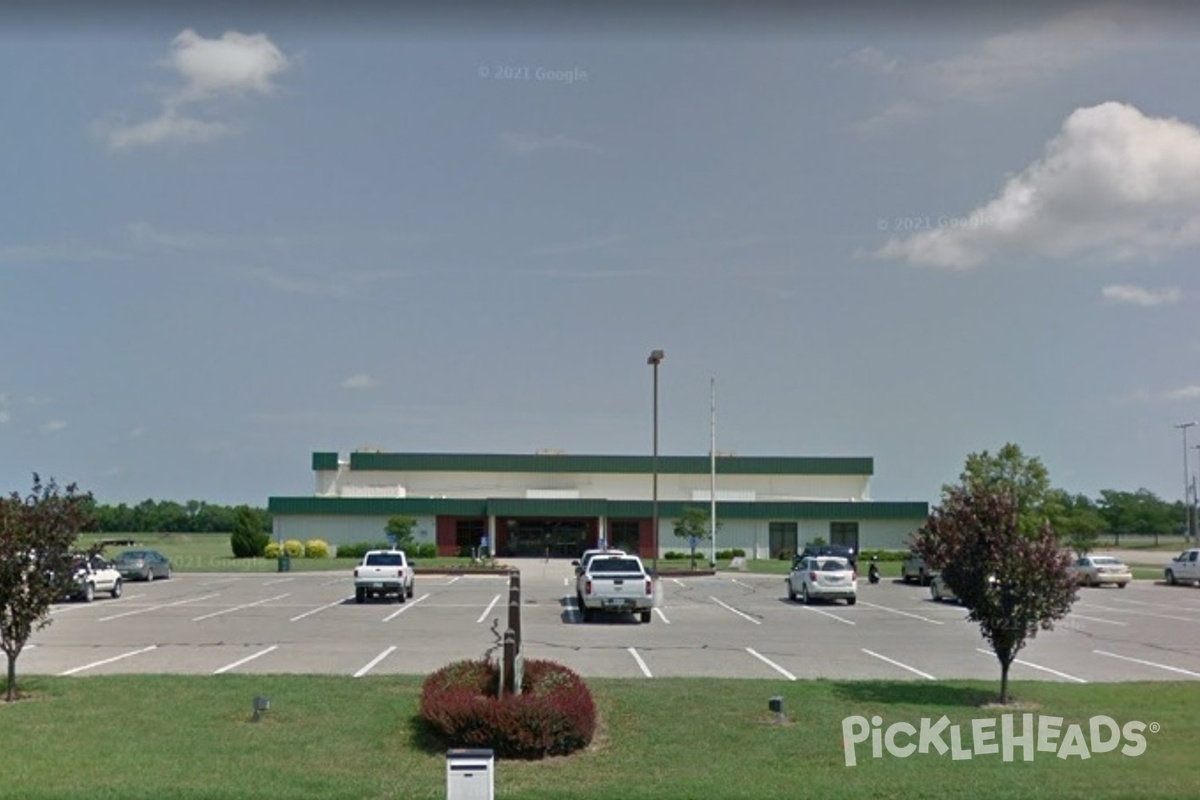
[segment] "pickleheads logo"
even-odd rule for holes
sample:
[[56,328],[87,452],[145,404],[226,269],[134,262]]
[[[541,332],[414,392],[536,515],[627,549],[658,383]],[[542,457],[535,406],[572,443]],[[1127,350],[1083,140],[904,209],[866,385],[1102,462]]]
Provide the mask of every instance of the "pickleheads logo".
[[[1086,724],[1072,723],[1063,729],[1064,718],[1021,714],[1019,730],[1012,713],[995,718],[973,719],[968,726],[952,724],[946,715],[935,721],[928,718],[921,718],[919,728],[907,722],[895,722],[885,728],[881,717],[850,716],[842,720],[843,747],[846,766],[857,766],[857,746],[870,740],[872,758],[882,758],[884,751],[897,758],[905,758],[914,754],[927,755],[934,750],[939,757],[950,753],[951,760],[968,760],[978,756],[1001,755],[1004,762],[1012,762],[1019,751],[1023,761],[1033,761],[1036,753],[1054,753],[1061,759],[1077,757],[1084,761],[1094,754],[1110,753],[1120,747],[1120,753],[1129,757],[1141,755],[1146,749],[1145,730],[1156,734],[1161,726],[1132,720],[1121,726],[1111,717],[1100,715],[1091,717]],[[970,748],[964,747],[964,726],[970,729]]]

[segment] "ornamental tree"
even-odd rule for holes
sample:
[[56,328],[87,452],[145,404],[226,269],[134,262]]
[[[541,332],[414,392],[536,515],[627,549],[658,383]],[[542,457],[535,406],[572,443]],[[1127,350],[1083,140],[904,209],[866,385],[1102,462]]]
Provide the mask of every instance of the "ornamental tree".
[[914,549],[934,568],[940,569],[942,578],[968,611],[970,620],[979,624],[982,635],[988,641],[1001,666],[1000,704],[1008,703],[1008,672],[1018,653],[1039,630],[1052,630],[1054,622],[1066,616],[1077,595],[1077,581],[1070,571],[1071,555],[1061,548],[1048,522],[1034,531],[1022,530],[1021,506],[1014,493],[1003,488],[978,485],[970,488],[950,487],[945,491],[943,502],[934,509],[913,540]]
[[[685,507],[682,512],[681,517],[675,522],[673,530],[675,537],[688,540],[690,548],[691,568],[695,570],[696,562],[696,548],[697,544],[710,538],[711,531],[709,510],[699,507]],[[721,524],[718,522],[718,530]]]
[[80,494],[73,483],[62,492],[53,479],[44,485],[35,473],[31,492],[24,497],[16,492],[0,499],[0,646],[7,658],[7,683],[6,700],[10,702],[17,698],[16,665],[18,657],[32,634],[50,623],[49,611],[52,605],[68,592],[74,579],[71,568],[71,556],[79,532],[89,525],[94,504],[92,494]]

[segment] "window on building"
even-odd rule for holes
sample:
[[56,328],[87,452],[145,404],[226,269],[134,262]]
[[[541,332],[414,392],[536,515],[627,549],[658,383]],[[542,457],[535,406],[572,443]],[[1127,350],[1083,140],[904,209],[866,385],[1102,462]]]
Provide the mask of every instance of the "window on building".
[[475,548],[479,547],[483,538],[486,534],[485,520],[481,519],[458,519],[454,528],[456,532],[455,541],[459,556],[468,557],[473,555]]
[[798,522],[769,522],[769,558],[789,559],[796,554],[798,542]]
[[835,521],[830,523],[830,544],[847,546],[855,548],[856,553],[859,549],[859,522],[841,522]]

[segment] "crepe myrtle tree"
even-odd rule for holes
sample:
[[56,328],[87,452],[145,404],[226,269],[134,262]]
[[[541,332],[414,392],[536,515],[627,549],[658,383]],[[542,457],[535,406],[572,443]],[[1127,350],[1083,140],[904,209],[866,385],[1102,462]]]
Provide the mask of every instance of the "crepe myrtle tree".
[[33,632],[49,625],[51,605],[67,593],[74,578],[71,568],[72,554],[79,532],[89,527],[94,506],[91,493],[80,493],[74,483],[61,490],[53,479],[45,483],[34,473],[31,492],[24,496],[16,492],[0,499],[0,646],[7,658],[6,700],[10,702],[18,698],[15,663]]
[[1036,636],[1038,630],[1051,630],[1054,622],[1066,616],[1077,595],[1077,582],[1070,570],[1071,558],[1069,552],[1061,548],[1048,522],[1035,531],[1022,528],[1020,501],[1011,492],[999,487],[947,488],[941,504],[934,508],[913,541],[914,549],[932,568],[939,569],[944,581],[968,611],[970,620],[979,624],[983,637],[989,642],[1001,666],[1000,704],[1008,704],[1008,670],[1027,640]]
[[[708,510],[700,507],[685,507],[682,512],[680,518],[675,522],[673,530],[675,536],[688,541],[690,548],[691,568],[695,570],[696,562],[696,548],[699,543],[707,540],[711,536],[710,515]],[[718,531],[721,526],[719,521],[717,525]]]

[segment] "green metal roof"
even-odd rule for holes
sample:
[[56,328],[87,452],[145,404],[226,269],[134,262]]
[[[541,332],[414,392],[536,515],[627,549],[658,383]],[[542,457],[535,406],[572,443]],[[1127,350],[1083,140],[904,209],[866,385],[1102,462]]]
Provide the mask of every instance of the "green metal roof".
[[[356,471],[428,472],[434,471],[542,473],[620,473],[651,474],[654,470],[653,458],[649,456],[609,455],[544,455],[356,452],[350,454],[350,469]],[[869,457],[757,457],[717,456],[716,473],[727,475],[873,475],[873,459]],[[711,464],[709,456],[659,456],[658,474],[710,474]],[[314,469],[337,469],[336,455],[331,462],[326,454],[313,454]],[[322,466],[318,468],[318,455]]]
[[[652,517],[652,503],[648,501],[624,501],[586,498],[580,499],[493,498],[485,499],[271,497],[268,502],[268,511],[273,515],[295,515],[304,516],[337,515],[391,516],[400,514],[469,517],[496,516],[646,518]],[[924,502],[894,501],[855,501],[719,502],[717,506],[717,519],[785,520],[820,519],[857,521],[876,520],[923,520],[928,514],[928,504]],[[708,508],[707,502],[659,501],[659,519],[678,518],[686,507]]]
[[314,452],[312,455],[312,469],[316,471],[338,470],[338,461],[339,455],[335,452]]

